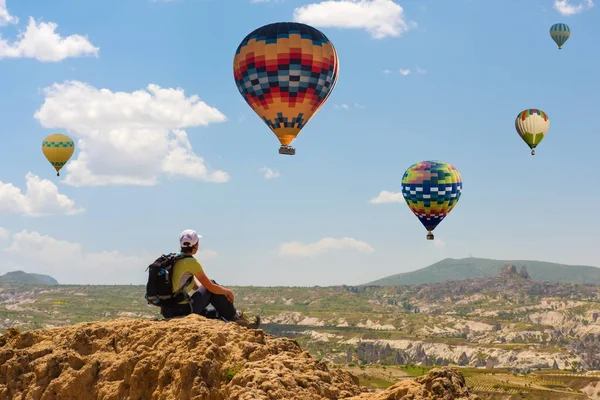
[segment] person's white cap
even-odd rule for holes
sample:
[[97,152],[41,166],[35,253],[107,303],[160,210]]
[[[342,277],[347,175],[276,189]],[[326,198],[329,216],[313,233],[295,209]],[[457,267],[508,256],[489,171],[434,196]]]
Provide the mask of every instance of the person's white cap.
[[187,229],[182,232],[181,233],[179,239],[181,248],[182,247],[192,247],[198,243],[200,238],[202,238],[195,231],[190,229]]

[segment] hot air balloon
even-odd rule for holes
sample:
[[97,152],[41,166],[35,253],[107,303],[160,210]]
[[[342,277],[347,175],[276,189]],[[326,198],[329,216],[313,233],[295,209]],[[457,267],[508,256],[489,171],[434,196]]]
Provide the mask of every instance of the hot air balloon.
[[531,154],[535,155],[535,149],[545,136],[549,129],[549,119],[546,113],[538,109],[526,109],[518,114],[515,121],[515,126],[517,131],[520,136],[531,149]]
[[570,30],[569,26],[563,23],[558,23],[551,26],[550,31],[550,35],[555,43],[558,45],[559,50],[570,37]]
[[42,146],[42,151],[49,162],[53,165],[57,172],[57,176],[60,176],[59,171],[68,161],[74,152],[74,143],[72,139],[63,134],[52,134],[44,139]]
[[339,64],[337,53],[329,39],[320,31],[306,24],[287,22],[267,24],[255,30],[246,36],[239,45],[235,53],[233,64],[234,77],[238,90],[255,113],[261,118],[277,137],[281,144],[279,154],[294,155],[296,150],[289,145],[323,105],[331,93],[337,81]]
[[442,220],[447,216],[457,203],[462,193],[462,179],[460,173],[453,165],[439,161],[421,161],[410,166],[403,175],[402,182],[402,193],[407,204],[428,232],[426,237],[429,241],[434,239],[433,231]]

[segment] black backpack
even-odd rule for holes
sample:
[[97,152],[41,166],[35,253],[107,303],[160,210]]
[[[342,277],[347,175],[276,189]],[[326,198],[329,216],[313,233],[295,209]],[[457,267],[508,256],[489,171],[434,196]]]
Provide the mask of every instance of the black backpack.
[[146,268],[149,272],[145,298],[149,304],[157,306],[173,306],[187,299],[187,295],[182,290],[192,281],[193,277],[190,277],[175,293],[173,290],[171,278],[174,265],[176,261],[184,258],[193,257],[190,255],[170,253],[162,255]]

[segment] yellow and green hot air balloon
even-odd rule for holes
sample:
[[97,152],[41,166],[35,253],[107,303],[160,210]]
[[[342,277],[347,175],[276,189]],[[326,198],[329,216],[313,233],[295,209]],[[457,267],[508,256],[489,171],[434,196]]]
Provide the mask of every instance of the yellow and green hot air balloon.
[[57,176],[60,176],[60,170],[70,159],[74,152],[74,143],[71,138],[63,134],[52,134],[44,139],[42,146],[42,151],[49,162],[53,165],[57,172]]
[[535,156],[535,149],[540,143],[545,136],[549,129],[549,119],[547,114],[541,110],[537,109],[526,109],[518,114],[515,121],[515,126],[519,135],[531,149],[531,154]]
[[320,31],[306,24],[291,22],[279,22],[263,26],[248,34],[239,45],[235,53],[233,64],[234,79],[240,93],[249,105],[277,137],[281,144],[279,154],[294,155],[296,150],[289,146],[304,127],[323,105],[331,94],[338,79],[339,62],[336,50],[327,37]]

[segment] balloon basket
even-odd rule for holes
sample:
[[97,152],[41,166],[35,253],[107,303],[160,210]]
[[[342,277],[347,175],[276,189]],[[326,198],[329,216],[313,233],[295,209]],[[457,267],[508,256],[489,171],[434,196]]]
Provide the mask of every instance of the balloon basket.
[[295,155],[295,149],[289,146],[281,146],[279,149],[279,154],[290,155]]
[[429,232],[426,237],[428,241],[429,240],[434,240],[434,236],[433,233]]
[[535,150],[532,150],[531,153],[531,155],[535,155]]

